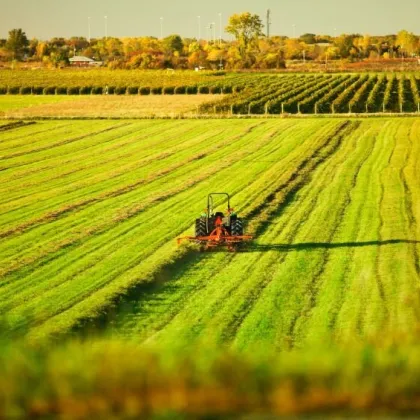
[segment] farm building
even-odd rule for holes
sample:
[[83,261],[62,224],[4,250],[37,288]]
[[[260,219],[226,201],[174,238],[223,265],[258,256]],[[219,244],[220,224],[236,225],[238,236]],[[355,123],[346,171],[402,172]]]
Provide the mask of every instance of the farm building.
[[102,62],[93,60],[93,59],[87,57],[81,56],[75,56],[69,59],[71,65],[75,67],[83,67],[100,66],[104,63]]

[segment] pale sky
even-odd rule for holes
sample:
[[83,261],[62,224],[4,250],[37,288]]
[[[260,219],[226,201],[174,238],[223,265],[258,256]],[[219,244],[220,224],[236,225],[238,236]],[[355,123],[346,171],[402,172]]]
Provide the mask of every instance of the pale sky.
[[420,31],[420,0],[235,0],[117,0],[0,0],[0,38],[7,38],[9,29],[22,28],[29,38],[49,39],[53,37],[88,36],[89,20],[92,37],[104,37],[107,25],[108,36],[118,37],[150,35],[160,37],[162,16],[164,36],[176,33],[184,37],[199,37],[199,15],[201,22],[201,37],[206,38],[209,32],[207,28],[213,21],[216,25],[216,36],[219,37],[220,18],[218,13],[222,13],[222,27],[226,25],[228,17],[232,14],[247,11],[261,15],[265,23],[266,10],[270,8],[272,12],[271,34],[293,36],[294,30],[297,35],[309,32],[319,34],[357,33],[375,35],[396,33],[403,28],[419,35]]

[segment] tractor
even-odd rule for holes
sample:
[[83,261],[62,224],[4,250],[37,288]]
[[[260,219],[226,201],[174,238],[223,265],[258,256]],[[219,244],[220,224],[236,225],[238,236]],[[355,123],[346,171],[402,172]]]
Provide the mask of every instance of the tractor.
[[[202,250],[224,246],[230,251],[236,251],[241,244],[252,239],[251,235],[244,235],[244,231],[243,220],[237,216],[234,210],[230,205],[230,196],[226,193],[210,193],[207,199],[207,209],[195,222],[195,236],[178,238],[178,245],[184,240],[188,240],[199,244]],[[215,196],[223,196],[227,197],[227,211],[225,215],[223,212],[213,210],[215,209],[214,201]]]

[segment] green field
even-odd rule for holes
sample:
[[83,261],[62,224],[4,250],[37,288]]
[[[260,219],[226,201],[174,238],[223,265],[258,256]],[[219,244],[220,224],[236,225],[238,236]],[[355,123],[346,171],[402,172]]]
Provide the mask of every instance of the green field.
[[[333,378],[356,398],[341,403],[345,410],[359,405],[358,379],[376,396],[381,395],[380,382],[399,372],[406,378],[392,392],[412,392],[412,402],[400,401],[408,411],[417,409],[418,385],[409,372],[419,371],[412,348],[419,344],[420,306],[420,120],[414,118],[236,120],[198,120],[50,121],[1,124],[0,128],[0,325],[3,336],[37,345],[80,335],[97,336],[141,346],[133,354],[149,347],[195,349],[217,348],[245,355],[265,353],[281,355],[284,367],[290,360],[296,368],[283,371],[281,380],[296,382],[289,395],[298,395],[299,381],[306,381],[308,387],[333,387],[327,378]],[[176,237],[193,233],[193,220],[202,212],[208,192],[230,192],[235,209],[247,220],[247,231],[255,236],[253,243],[239,253],[216,252],[200,253],[193,247],[177,246]],[[83,360],[83,351],[72,349],[77,356],[73,365],[67,364],[59,372],[70,381],[74,366],[89,366],[89,356]],[[5,355],[0,370],[6,379],[24,375],[24,356],[13,363],[21,367],[8,369]],[[308,390],[314,408],[328,410],[334,406],[329,393],[316,396]],[[52,352],[43,368],[28,375],[36,382],[40,372],[50,377],[49,363],[55,366],[61,352]],[[56,374],[40,392],[47,401]],[[257,365],[251,363],[245,381],[250,386]],[[378,357],[365,356],[366,344],[379,351]],[[270,363],[261,368],[276,384],[279,376],[267,373]],[[119,346],[109,360],[124,357]],[[350,375],[344,364],[361,367]],[[240,356],[233,357],[240,372]],[[367,379],[371,374],[376,380],[374,385]],[[46,408],[43,412],[67,412]],[[135,366],[139,374],[147,367]],[[292,414],[284,408],[273,411]],[[382,357],[380,349],[391,349]],[[235,406],[225,412],[238,412]]]
[[171,271],[171,281],[154,291],[149,291],[118,328],[126,335],[171,339],[171,330],[187,339],[214,337],[219,342],[229,341],[242,348],[257,342],[275,344],[280,348],[303,344],[309,340],[347,340],[385,332],[410,331],[416,327],[419,241],[418,172],[418,120],[402,120],[214,121],[210,125],[200,121],[88,122],[43,122],[3,131],[1,144],[0,309],[14,331],[26,330],[32,338],[68,331],[83,318],[96,317],[114,297],[134,286],[151,280],[155,271],[185,250],[178,250],[174,238],[188,231],[203,207],[208,191],[229,191],[239,213],[252,216],[247,230],[259,233],[250,251],[233,256],[222,253],[193,255],[192,260]]

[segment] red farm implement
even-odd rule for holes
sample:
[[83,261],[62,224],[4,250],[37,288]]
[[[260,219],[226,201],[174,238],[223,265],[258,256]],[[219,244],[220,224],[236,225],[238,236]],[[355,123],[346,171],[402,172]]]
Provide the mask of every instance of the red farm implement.
[[[230,196],[226,193],[213,193],[208,195],[207,206],[206,212],[202,214],[200,218],[196,219],[195,226],[195,236],[178,238],[178,245],[184,240],[186,240],[200,244],[203,249],[207,249],[226,246],[230,251],[234,251],[244,242],[252,240],[252,236],[244,234],[243,220],[239,218],[230,205]],[[226,196],[228,206],[226,216],[223,212],[214,212],[214,196]]]

